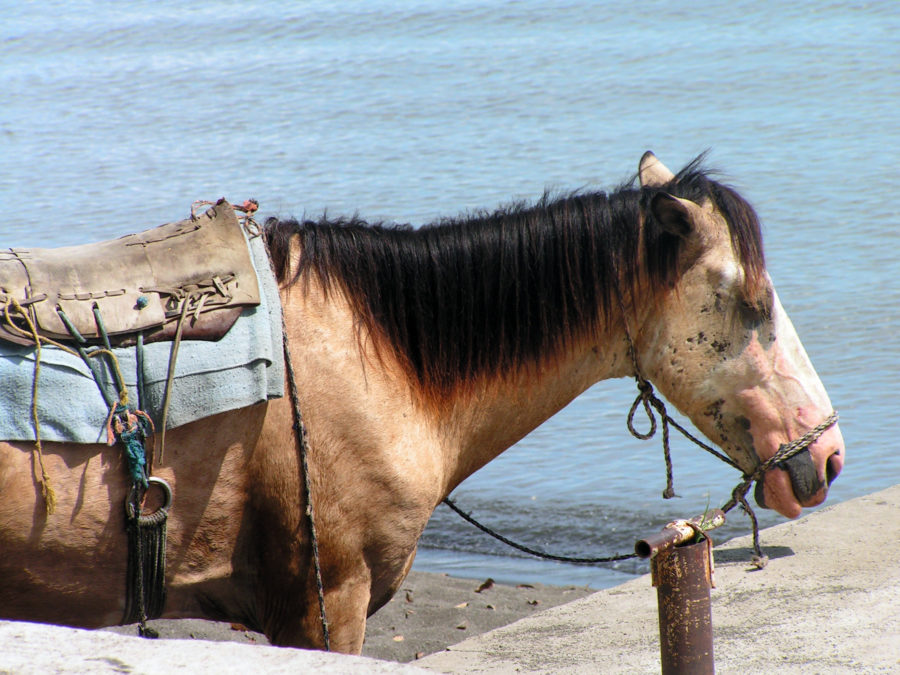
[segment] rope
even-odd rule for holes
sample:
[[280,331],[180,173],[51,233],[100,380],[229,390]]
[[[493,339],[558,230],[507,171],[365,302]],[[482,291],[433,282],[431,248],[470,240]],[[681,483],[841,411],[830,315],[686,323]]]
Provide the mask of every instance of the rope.
[[746,499],[746,495],[753,483],[761,478],[772,467],[796,455],[809,447],[828,429],[838,422],[839,416],[835,410],[821,423],[810,430],[800,438],[781,446],[774,456],[765,462],[761,463],[751,475],[744,474],[742,481],[732,490],[732,497],[721,509],[727,513],[739,503],[752,522],[755,563],[760,568],[765,566],[767,559],[760,547],[758,522],[755,513]]
[[[665,404],[656,396],[652,385],[643,375],[638,362],[635,347],[623,305],[622,307],[628,350],[632,361],[636,383],[639,393],[631,407],[627,419],[628,430],[638,439],[647,440],[653,437],[657,428],[654,409],[658,412],[662,421],[663,433],[662,439],[666,468],[667,484],[662,496],[667,499],[676,496],[673,487],[673,474],[669,441],[668,426],[673,426],[697,446],[740,471],[739,465],[726,455],[698,439],[668,415]],[[824,421],[798,439],[783,445],[773,457],[757,466],[756,470],[750,475],[743,473],[742,479],[734,489],[731,498],[722,509],[726,514],[738,504],[751,520],[753,536],[754,564],[761,568],[765,566],[767,558],[761,550],[758,520],[754,511],[746,499],[746,495],[753,483],[763,477],[766,471],[780,462],[788,459],[809,447],[829,428],[837,422],[838,414],[833,411]],[[640,433],[634,428],[633,417],[641,402],[652,426],[647,433]]]
[[317,535],[315,524],[308,459],[309,445],[307,429],[303,421],[299,404],[299,396],[295,380],[284,317],[282,315],[282,325],[283,347],[291,401],[293,408],[293,426],[299,448],[304,485],[306,504],[306,514],[309,524],[310,538],[317,590],[324,647],[325,651],[330,651],[329,629],[326,612]]
[[[669,416],[664,402],[656,396],[653,386],[642,374],[622,298],[619,292],[618,297],[638,394],[628,412],[626,423],[631,434],[640,440],[649,440],[655,435],[658,427],[654,409],[660,416],[663,433],[662,440],[666,473],[666,487],[662,494],[663,498],[668,499],[678,495],[674,492],[669,427],[673,427],[699,447],[741,472],[739,465],[728,456],[700,440]],[[756,515],[745,496],[754,482],[762,478],[767,470],[805,450],[839,420],[838,412],[833,411],[824,421],[797,439],[781,446],[774,456],[759,465],[752,474],[743,473],[742,479],[732,491],[731,499],[721,508],[726,514],[739,503],[751,521],[754,553],[753,564],[762,569],[769,559],[762,551],[760,544],[759,525]],[[634,558],[635,554],[624,554],[598,558],[574,558],[546,553],[514,542],[479,522],[464,512],[448,498],[442,501],[465,520],[484,532],[515,549],[546,559],[575,563],[600,563]],[[634,425],[634,415],[642,404],[650,425],[648,432],[639,432]]]
[[166,482],[156,477],[150,480],[159,485],[165,494],[165,504],[151,515],[143,515],[141,503],[144,491],[137,483],[126,501],[126,528],[128,536],[126,607],[122,624],[137,622],[139,636],[146,638],[158,638],[158,632],[146,625],[146,620],[161,617],[167,594],[165,583],[166,567],[166,546],[168,509],[171,504],[171,489]]
[[476,520],[470,515],[461,510],[450,498],[445,498],[442,502],[468,522],[477,528],[507,545],[522,552],[542,558],[556,561],[580,564],[587,564],[606,563],[635,558],[637,554],[620,554],[602,557],[570,557],[547,553],[515,542],[507,538]]
[[[99,309],[95,304],[93,309],[95,318],[104,346],[90,351],[86,349],[87,342],[74,326],[60,307],[57,312],[78,346],[77,350],[39,334],[37,327],[28,312],[15,298],[10,298],[4,303],[3,312],[7,325],[16,332],[32,340],[35,346],[35,363],[32,390],[31,412],[35,435],[35,448],[36,462],[41,474],[39,481],[48,515],[54,513],[56,508],[56,496],[43,462],[42,445],[37,407],[43,344],[49,344],[74,356],[80,356],[89,368],[100,391],[110,407],[110,413],[106,422],[108,441],[111,446],[117,437],[124,445],[132,479],[146,484],[145,462],[140,459],[144,455],[143,441],[148,431],[152,431],[153,425],[145,412],[130,409],[128,392],[123,379],[119,362],[111,347]],[[118,392],[118,401],[112,402],[106,391],[93,360],[105,355]],[[15,310],[29,330],[22,330],[13,320],[10,310]]]
[[[39,334],[31,317],[15,299],[11,298],[4,303],[3,312],[7,324],[15,331],[31,339],[35,346],[35,369],[33,381],[31,410],[35,433],[36,463],[41,473],[40,483],[48,515],[55,512],[57,499],[44,465],[37,406],[42,344],[50,344],[74,356],[80,356],[89,368],[104,399],[111,406],[106,424],[108,445],[113,445],[117,440],[123,444],[129,473],[133,483],[132,495],[126,500],[126,528],[128,539],[127,581],[125,623],[139,622],[139,635],[148,638],[158,637],[158,633],[146,625],[147,617],[155,618],[161,615],[166,598],[165,577],[166,531],[167,507],[147,517],[141,515],[140,495],[148,486],[147,465],[144,444],[147,435],[153,431],[153,422],[143,410],[131,408],[118,359],[111,348],[99,308],[94,306],[94,316],[104,347],[87,352],[87,342],[59,307],[58,313],[78,346],[77,351]],[[118,393],[118,401],[111,404],[93,359],[106,355]],[[15,324],[10,313],[11,308],[19,314],[28,328],[27,332]],[[139,389],[143,389],[142,374],[139,367]],[[171,489],[165,486],[170,501]]]
[[38,333],[37,329],[29,314],[25,311],[15,298],[12,298],[5,303],[4,312],[8,324],[19,330],[12,321],[9,313],[10,305],[22,316],[29,329],[31,338],[35,343],[35,360],[32,390],[31,413],[35,436],[35,447],[34,452],[36,459],[36,468],[39,468],[41,476],[39,480],[42,496],[44,500],[46,513],[51,516],[56,510],[57,498],[44,465],[40,432],[40,425],[37,408],[39,379],[41,362],[41,337]]
[[[312,496],[312,491],[308,460],[309,450],[309,441],[308,432],[301,413],[298,389],[296,383],[289,344],[285,319],[283,311],[281,317],[283,350],[290,398],[292,407],[293,427],[299,452],[304,484],[304,496],[306,503],[306,515],[308,522],[311,548],[319,607],[324,650],[330,652],[330,634],[326,611],[322,573]],[[252,217],[258,205],[256,200],[249,200],[241,207],[235,209],[247,213],[247,218],[244,222],[245,227],[256,224]],[[273,264],[266,244],[266,253],[270,268]],[[248,231],[249,236],[259,236],[259,232]]]

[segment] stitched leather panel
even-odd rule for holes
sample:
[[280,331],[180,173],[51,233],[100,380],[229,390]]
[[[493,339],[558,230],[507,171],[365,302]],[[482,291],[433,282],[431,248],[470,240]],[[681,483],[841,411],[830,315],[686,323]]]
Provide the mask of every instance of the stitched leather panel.
[[[99,308],[108,334],[120,343],[138,331],[152,331],[161,340],[171,333],[165,326],[178,320],[184,302],[188,303],[188,319],[184,332],[184,338],[215,339],[224,335],[242,308],[259,304],[259,288],[245,239],[231,205],[222,200],[197,218],[164,225],[147,231],[99,243],[52,249],[14,249],[0,253],[0,294],[12,295],[21,303],[32,297],[47,297],[29,305],[40,332],[54,339],[69,340],[69,334],[56,309],[61,308],[84,338],[97,339],[99,334],[93,311],[95,303]],[[0,323],[0,337],[22,343],[22,337],[6,327],[4,318]],[[149,301],[141,308],[137,299],[143,296]],[[224,309],[222,317],[206,317]]]

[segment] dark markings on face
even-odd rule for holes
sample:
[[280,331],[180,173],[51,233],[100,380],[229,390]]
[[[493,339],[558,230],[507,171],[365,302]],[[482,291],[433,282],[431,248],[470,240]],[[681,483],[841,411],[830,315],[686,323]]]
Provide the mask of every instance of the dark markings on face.
[[706,416],[712,418],[713,422],[716,423],[720,422],[722,418],[722,407],[725,403],[724,399],[719,399],[708,406],[702,413]]
[[716,352],[720,354],[724,354],[729,348],[731,343],[727,340],[713,340],[710,345]]

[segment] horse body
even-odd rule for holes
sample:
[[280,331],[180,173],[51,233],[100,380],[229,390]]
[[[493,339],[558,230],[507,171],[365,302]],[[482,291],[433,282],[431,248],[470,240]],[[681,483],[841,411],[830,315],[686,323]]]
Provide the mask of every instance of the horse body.
[[[636,367],[747,473],[831,413],[830,402],[766,276],[757,234],[737,227],[746,203],[703,175],[686,169],[677,178],[648,153],[641,162],[641,188],[613,195],[598,206],[579,196],[418,232],[273,222],[267,226],[310,449],[309,471],[332,649],[360,652],[367,616],[389,600],[409,571],[420,535],[435,507],[462,481],[601,379],[633,375]],[[275,645],[323,646],[301,470],[289,397],[191,423],[168,433],[166,460],[153,471],[172,484],[176,499],[169,518],[168,573],[169,593],[164,616],[233,620],[263,631]],[[130,487],[117,448],[47,443],[43,458],[58,495],[57,513],[47,517],[35,478],[31,443],[0,443],[0,617],[88,626],[117,624],[124,608],[125,543],[123,503]],[[843,461],[843,442],[835,425],[819,438],[793,469],[769,469],[756,499],[789,517],[823,500]],[[599,261],[598,231],[620,245],[617,254]],[[609,219],[629,220],[629,234]]]

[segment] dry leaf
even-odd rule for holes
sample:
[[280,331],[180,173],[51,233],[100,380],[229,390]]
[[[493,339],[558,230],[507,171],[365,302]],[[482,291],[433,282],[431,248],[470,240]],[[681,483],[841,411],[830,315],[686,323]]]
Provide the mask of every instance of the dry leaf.
[[521,589],[533,589],[534,587],[533,585],[525,583],[521,584],[517,584],[516,588]]
[[425,656],[425,652],[424,651],[420,651],[415,653],[415,659],[420,659],[424,657]]
[[463,602],[454,606],[456,607],[454,608],[463,608],[467,607],[469,603],[467,602]]
[[404,636],[400,635],[397,635],[393,637],[393,641],[397,642],[401,642],[404,641]]
[[465,630],[467,629],[467,625],[465,622],[456,626],[457,629],[461,630]]
[[406,593],[405,598],[407,603],[412,603],[413,601],[413,596],[412,591],[407,590]]
[[528,604],[534,606],[538,605],[540,601],[536,599],[534,600],[530,600],[529,599]]
[[476,593],[480,593],[493,587],[495,583],[492,578],[487,578],[475,591]]
[[493,610],[496,608],[491,604],[487,604],[486,607],[486,609]]

